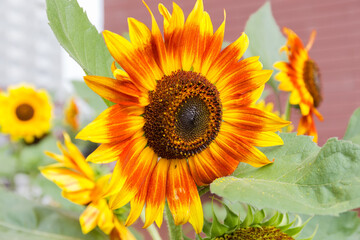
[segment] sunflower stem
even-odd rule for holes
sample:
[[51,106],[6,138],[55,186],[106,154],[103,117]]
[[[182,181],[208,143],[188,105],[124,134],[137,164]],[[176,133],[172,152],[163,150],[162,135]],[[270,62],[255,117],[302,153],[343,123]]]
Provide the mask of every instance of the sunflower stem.
[[182,226],[180,225],[175,225],[175,223],[172,214],[170,210],[167,201],[165,205],[166,218],[169,234],[169,239],[172,240],[183,240],[182,230]]
[[[291,115],[291,108],[290,99],[290,95],[287,101],[285,112],[285,120],[290,121]],[[288,129],[289,125],[283,128],[283,132],[288,132]]]
[[[162,239],[154,224],[151,225],[147,228],[146,229],[149,233],[151,236],[153,240],[162,240]],[[142,211],[141,216],[140,214],[141,219],[143,222],[144,224],[145,222],[145,211]]]

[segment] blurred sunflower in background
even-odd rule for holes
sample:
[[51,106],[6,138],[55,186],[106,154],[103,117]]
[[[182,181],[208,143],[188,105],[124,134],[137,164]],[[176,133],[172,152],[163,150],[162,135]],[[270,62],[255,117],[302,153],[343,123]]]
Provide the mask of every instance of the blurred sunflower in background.
[[256,57],[240,60],[249,43],[248,38],[244,33],[226,48],[221,50],[224,34],[225,20],[214,34],[212,23],[208,13],[203,10],[203,0],[198,0],[194,8],[186,20],[180,7],[174,3],[172,15],[161,3],[158,8],[164,19],[164,39],[151,11],[146,4],[152,19],[152,29],[135,19],[128,18],[130,41],[119,35],[108,31],[103,31],[104,39],[110,52],[123,71],[114,62],[112,69],[115,79],[98,76],[89,76],[83,77],[88,86],[101,96],[115,103],[101,114],[78,134],[77,138],[103,144],[86,159],[96,163],[105,163],[117,161],[106,195],[111,196],[109,203],[112,209],[120,208],[131,201],[131,211],[125,224],[130,225],[138,218],[145,204],[146,228],[155,221],[159,227],[162,223],[166,198],[176,225],[191,222],[197,234],[201,232],[203,225],[203,215],[201,202],[196,185],[201,186],[209,184],[215,179],[232,173],[241,161],[256,167],[260,167],[272,162],[254,146],[271,146],[283,144],[282,139],[274,132],[289,124],[274,114],[253,108],[252,104],[260,97],[266,83],[272,74],[271,70],[262,70],[262,65]]
[[9,87],[8,92],[0,92],[0,111],[1,115],[0,120],[1,132],[5,134],[9,134],[12,140],[24,139],[28,143],[32,143],[35,139],[39,139],[49,132],[51,126],[52,112],[52,104],[49,96],[45,89],[41,89],[37,90],[33,87],[25,84]]
[[277,62],[273,66],[281,71],[274,77],[280,82],[279,89],[285,91],[291,92],[289,100],[291,105],[299,105],[302,116],[297,130],[298,134],[304,134],[314,136],[314,142],[317,142],[318,136],[314,120],[314,115],[316,115],[319,120],[323,121],[323,116],[316,110],[322,101],[320,77],[320,73],[319,68],[315,61],[310,58],[308,52],[312,46],[315,38],[316,32],[312,32],[310,39],[306,47],[304,47],[300,38],[291,30],[285,27],[282,31],[287,35],[288,39],[287,43],[281,50],[286,52],[289,62]]
[[62,190],[63,197],[77,204],[88,206],[86,208],[80,217],[80,223],[83,233],[86,234],[92,230],[97,226],[112,239],[135,239],[134,237],[119,220],[115,214],[109,208],[107,200],[102,197],[103,193],[106,189],[110,175],[96,176],[91,166],[86,162],[85,158],[77,147],[72,143],[68,134],[64,133],[65,147],[58,142],[58,146],[62,153],[62,155],[54,154],[56,153],[46,152],[46,154],[57,161],[58,163],[46,166],[40,169],[43,176],[57,184]]
[[72,97],[68,103],[64,111],[65,117],[64,119],[66,124],[70,126],[71,127],[73,131],[78,131],[79,127],[79,110],[74,97]]

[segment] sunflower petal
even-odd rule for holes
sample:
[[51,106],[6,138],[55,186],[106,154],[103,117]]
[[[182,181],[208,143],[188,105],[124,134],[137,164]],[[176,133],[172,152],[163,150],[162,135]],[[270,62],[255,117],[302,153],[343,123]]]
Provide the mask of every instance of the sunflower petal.
[[[86,126],[83,130],[79,132],[76,138],[84,140],[89,140],[93,142],[102,143],[108,143],[116,141],[121,141],[135,135],[135,133],[141,130],[144,124],[144,118],[141,116],[131,116],[131,108],[127,108],[120,105],[113,105],[104,111],[92,122]],[[118,120],[121,119],[121,121]]]
[[190,206],[189,183],[189,179],[186,174],[190,174],[187,165],[186,160],[182,159],[178,160],[176,159],[171,161],[168,172],[166,188],[166,196],[169,206],[171,212],[174,218],[175,225],[184,224],[189,221],[190,213]]
[[144,184],[147,174],[152,171],[155,166],[158,157],[152,149],[147,146],[140,154],[138,158],[134,158],[133,162],[131,158],[124,170],[124,172],[131,171],[131,174],[128,173],[128,177],[126,180],[126,182],[119,192],[111,197],[110,200],[111,207],[114,209],[120,208],[126,204],[132,199],[134,198]]
[[91,196],[92,190],[85,189],[87,190],[82,190],[74,192],[68,192],[64,191],[62,192],[62,196],[72,202],[82,205],[86,205],[91,202],[92,198]]
[[167,175],[170,163],[169,159],[160,158],[155,168],[151,174],[152,174],[150,181],[146,199],[146,208],[145,212],[146,220],[144,225],[144,229],[145,228],[151,225],[155,220],[159,214],[163,214],[163,211],[165,203],[165,195],[166,191]]
[[97,224],[102,231],[106,234],[110,234],[110,233],[114,227],[114,222],[113,224],[114,218],[113,212],[109,209],[109,208],[105,199],[100,199],[98,203],[98,208],[100,212],[100,215],[99,213]]
[[79,219],[81,227],[83,233],[86,234],[88,233],[96,227],[98,218],[100,213],[100,211],[98,207],[99,206],[94,203],[90,203],[92,204],[89,204],[83,213],[81,214]]

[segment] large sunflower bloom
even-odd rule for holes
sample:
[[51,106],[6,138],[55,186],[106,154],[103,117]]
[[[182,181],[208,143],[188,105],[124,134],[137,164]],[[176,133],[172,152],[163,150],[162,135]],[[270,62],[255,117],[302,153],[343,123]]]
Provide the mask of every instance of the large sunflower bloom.
[[0,124],[2,133],[9,134],[12,140],[17,140],[22,138],[29,143],[33,142],[36,138],[40,138],[50,130],[52,113],[52,105],[50,98],[45,90],[37,90],[30,86],[22,84],[22,85],[9,87],[8,92],[0,92]]
[[116,104],[106,110],[78,134],[78,138],[103,144],[86,159],[100,164],[117,160],[107,195],[115,194],[110,198],[110,208],[118,208],[131,201],[131,211],[126,223],[131,224],[138,218],[146,202],[145,228],[155,221],[160,227],[166,198],[176,224],[191,223],[197,233],[201,232],[203,224],[202,207],[196,185],[201,186],[209,184],[216,178],[231,174],[241,161],[259,167],[271,162],[254,146],[270,146],[282,144],[282,139],[274,132],[289,123],[274,115],[249,106],[259,98],[272,71],[268,70],[261,70],[262,66],[257,57],[240,60],[248,45],[248,37],[243,33],[238,39],[223,50],[221,48],[224,34],[225,20],[214,34],[209,14],[203,11],[203,0],[198,0],[185,22],[181,8],[174,3],[172,15],[161,3],[158,8],[164,19],[164,39],[152,12],[148,7],[152,20],[151,31],[142,23],[132,18],[128,18],[130,42],[121,36],[108,31],[103,32],[104,38],[111,55],[124,70],[119,70],[114,63],[112,69],[115,79],[98,76],[88,76],[84,78],[89,87],[100,95]]
[[304,47],[300,38],[291,30],[287,28],[284,28],[284,32],[288,37],[287,44],[280,50],[284,50],[288,56],[289,62],[278,62],[273,65],[281,71],[274,77],[281,82],[278,89],[291,92],[289,100],[291,105],[299,105],[302,115],[298,128],[298,134],[306,134],[314,137],[313,141],[317,142],[318,136],[313,115],[315,114],[322,122],[323,118],[322,115],[318,112],[317,108],[323,99],[320,90],[320,73],[317,64],[309,57],[308,53],[313,43],[316,32],[312,32],[309,42],[306,47]]
[[110,235],[110,239],[135,239],[133,236],[117,218],[109,207],[107,200],[103,198],[103,193],[107,186],[110,175],[106,175],[96,179],[93,170],[77,147],[71,142],[70,137],[64,133],[65,147],[58,143],[58,146],[62,153],[62,155],[54,154],[56,153],[46,152],[46,154],[57,161],[58,163],[41,168],[41,173],[48,179],[52,181],[62,189],[62,196],[77,204],[86,205],[86,208],[80,217],[80,222],[83,233],[86,234],[92,230],[97,226],[105,233]]

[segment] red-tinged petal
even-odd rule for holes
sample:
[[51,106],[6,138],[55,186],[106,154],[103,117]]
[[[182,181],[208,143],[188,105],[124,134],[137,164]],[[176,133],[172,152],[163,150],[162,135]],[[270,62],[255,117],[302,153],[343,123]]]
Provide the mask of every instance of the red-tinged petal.
[[224,11],[224,19],[222,23],[215,33],[216,34],[213,34],[209,40],[209,44],[208,45],[204,52],[203,56],[202,57],[200,73],[202,73],[203,76],[207,76],[208,71],[213,62],[216,58],[219,53],[220,53],[223,41],[225,28],[225,25],[226,15]]
[[181,224],[185,224],[189,220],[190,214],[190,208],[189,181],[188,174],[190,175],[187,164],[186,159],[182,159],[178,160],[176,159],[171,161],[168,172],[166,187],[166,196],[169,206],[171,212],[173,216],[175,224],[177,225]]
[[52,181],[56,184],[63,190],[69,192],[74,192],[82,190],[91,189],[95,186],[94,182],[83,176],[70,170],[62,168],[52,168],[46,167],[42,169],[41,170],[41,174],[42,172],[43,176]]
[[92,190],[82,190],[74,192],[69,192],[63,191],[62,194],[63,197],[77,204],[83,205],[87,205],[92,200],[91,196]]
[[256,131],[274,131],[279,130],[284,127],[290,124],[290,122],[283,120],[275,114],[263,111],[255,108],[249,107],[242,107],[235,109],[228,109],[223,112],[223,121],[235,126],[243,130]]
[[141,213],[144,206],[147,195],[148,190],[149,186],[150,179],[153,171],[153,169],[151,169],[146,176],[145,182],[144,183],[138,192],[135,196],[131,201],[130,203],[131,205],[131,209],[125,224],[127,226],[132,225],[139,217]]
[[219,54],[216,58],[216,59],[211,66],[206,76],[209,81],[213,83],[220,79],[223,74],[224,74],[225,70],[228,66],[237,62],[242,56],[248,47],[249,41],[249,40],[247,36],[244,32],[236,41],[232,43],[219,53]]
[[167,55],[167,59],[170,69],[173,71],[181,69],[181,41],[184,24],[184,15],[182,10],[177,4],[173,2],[173,11],[171,15],[165,7],[161,4],[159,4],[159,11],[164,18],[164,37]]
[[264,85],[269,79],[271,75],[272,71],[270,70],[261,70],[263,71],[259,71],[244,73],[242,74],[237,76],[237,82],[232,83],[227,85],[222,91],[219,90],[221,94],[222,101],[225,103],[232,100],[237,99],[244,97],[244,94],[259,88],[262,88]]
[[213,142],[208,148],[199,154],[194,156],[193,159],[189,158],[189,164],[191,172],[194,172],[193,177],[199,186],[211,184],[209,183],[213,182],[217,178],[229,175],[235,170],[238,165],[240,160],[235,158],[229,154],[230,149],[222,149],[218,146],[216,142]]
[[119,160],[119,156],[130,143],[131,138],[128,138],[123,141],[119,142],[106,143],[102,144],[86,158],[87,161],[99,164],[104,164]]
[[100,210],[99,210],[97,205],[93,203],[91,203],[91,205],[90,203],[82,214],[81,214],[79,219],[82,231],[85,234],[89,233],[92,230],[96,227],[98,218],[100,213]]
[[113,213],[112,210],[110,210],[105,199],[101,199],[98,201],[98,205],[97,208],[99,209],[100,213],[98,217],[97,224],[102,231],[106,234],[107,234],[108,236],[114,227],[114,217],[116,218]]
[[88,125],[81,131],[80,131],[76,137],[83,140],[88,140],[93,142],[102,143],[108,143],[116,141],[121,141],[133,136],[139,131],[141,131],[145,121],[142,116],[131,115],[133,110],[120,105],[113,105],[104,111],[92,122]]
[[121,104],[126,105],[140,105],[139,97],[143,94],[140,92],[132,82],[128,81],[123,81],[115,79],[105,77],[95,76],[84,76],[85,83],[95,92],[102,97],[112,102]]
[[150,147],[146,147],[140,154],[137,158],[130,159],[126,166],[124,170],[128,175],[128,177],[124,185],[119,192],[114,195],[110,198],[110,202],[112,209],[116,209],[122,207],[135,197],[135,196],[143,186],[146,179],[147,174],[153,170],[157,161],[158,157],[155,153]]
[[214,150],[218,153],[225,150],[230,156],[242,162],[248,163],[254,167],[261,167],[267,164],[271,163],[271,161],[259,150],[253,146],[249,144],[243,140],[235,136],[225,132],[221,132],[217,137],[215,141],[218,147],[218,148]]
[[199,45],[203,44],[202,38],[204,33],[200,33],[200,27],[203,20],[204,15],[203,2],[202,0],[198,0],[195,5],[193,9],[186,20],[185,25],[183,31],[181,42],[182,42],[181,54],[182,69],[185,71],[189,71],[193,65],[194,61],[200,54],[201,49]]
[[154,90],[156,84],[156,80],[161,79],[163,74],[157,65],[154,59],[153,53],[149,51],[149,47],[151,51],[151,43],[149,38],[148,41],[148,45],[143,48],[146,49],[146,52],[136,48],[127,40],[123,37],[117,34],[113,33],[109,31],[104,31],[103,34],[106,44],[111,54],[114,58],[119,64],[128,74],[132,80],[139,89],[144,92],[147,90]]
[[152,224],[158,216],[159,214],[163,214],[163,211],[165,203],[165,195],[166,191],[167,175],[170,163],[170,160],[162,158],[161,157],[155,168],[151,174],[152,174],[149,185],[146,200],[146,208],[145,212],[146,220],[144,226],[145,229]]
[[242,139],[251,145],[255,146],[264,147],[274,146],[283,144],[283,140],[281,139],[279,135],[273,132],[263,132],[249,131],[243,130],[231,125],[226,122],[223,122],[221,127],[221,131],[223,131],[231,135],[233,135]]
[[[138,160],[139,160],[139,155],[143,152],[146,145],[147,141],[145,137],[139,137],[141,138],[133,139],[132,141],[124,150],[120,156],[113,171],[113,174],[107,190],[105,192],[105,196],[109,196],[119,192],[124,186],[129,177],[133,175],[133,172],[141,170],[141,165]],[[110,209],[116,209],[116,203],[112,197],[109,203]],[[141,176],[137,176],[140,178],[145,179]],[[147,162],[142,164],[149,164]]]
[[[144,0],[143,0],[143,4],[145,5],[149,12],[151,16],[152,20],[151,41],[152,51],[153,51],[154,59],[162,71],[162,73],[166,75],[170,74],[173,70],[169,67],[167,60],[167,56],[164,41],[162,35],[155,18],[152,12]],[[159,78],[155,80],[160,80],[160,78]]]
[[237,108],[241,106],[249,106],[255,103],[261,96],[265,87],[265,85],[263,85],[251,91],[249,91],[239,95],[235,95],[238,97],[232,98],[228,98],[228,96],[225,96],[222,100],[223,109],[226,109]]

